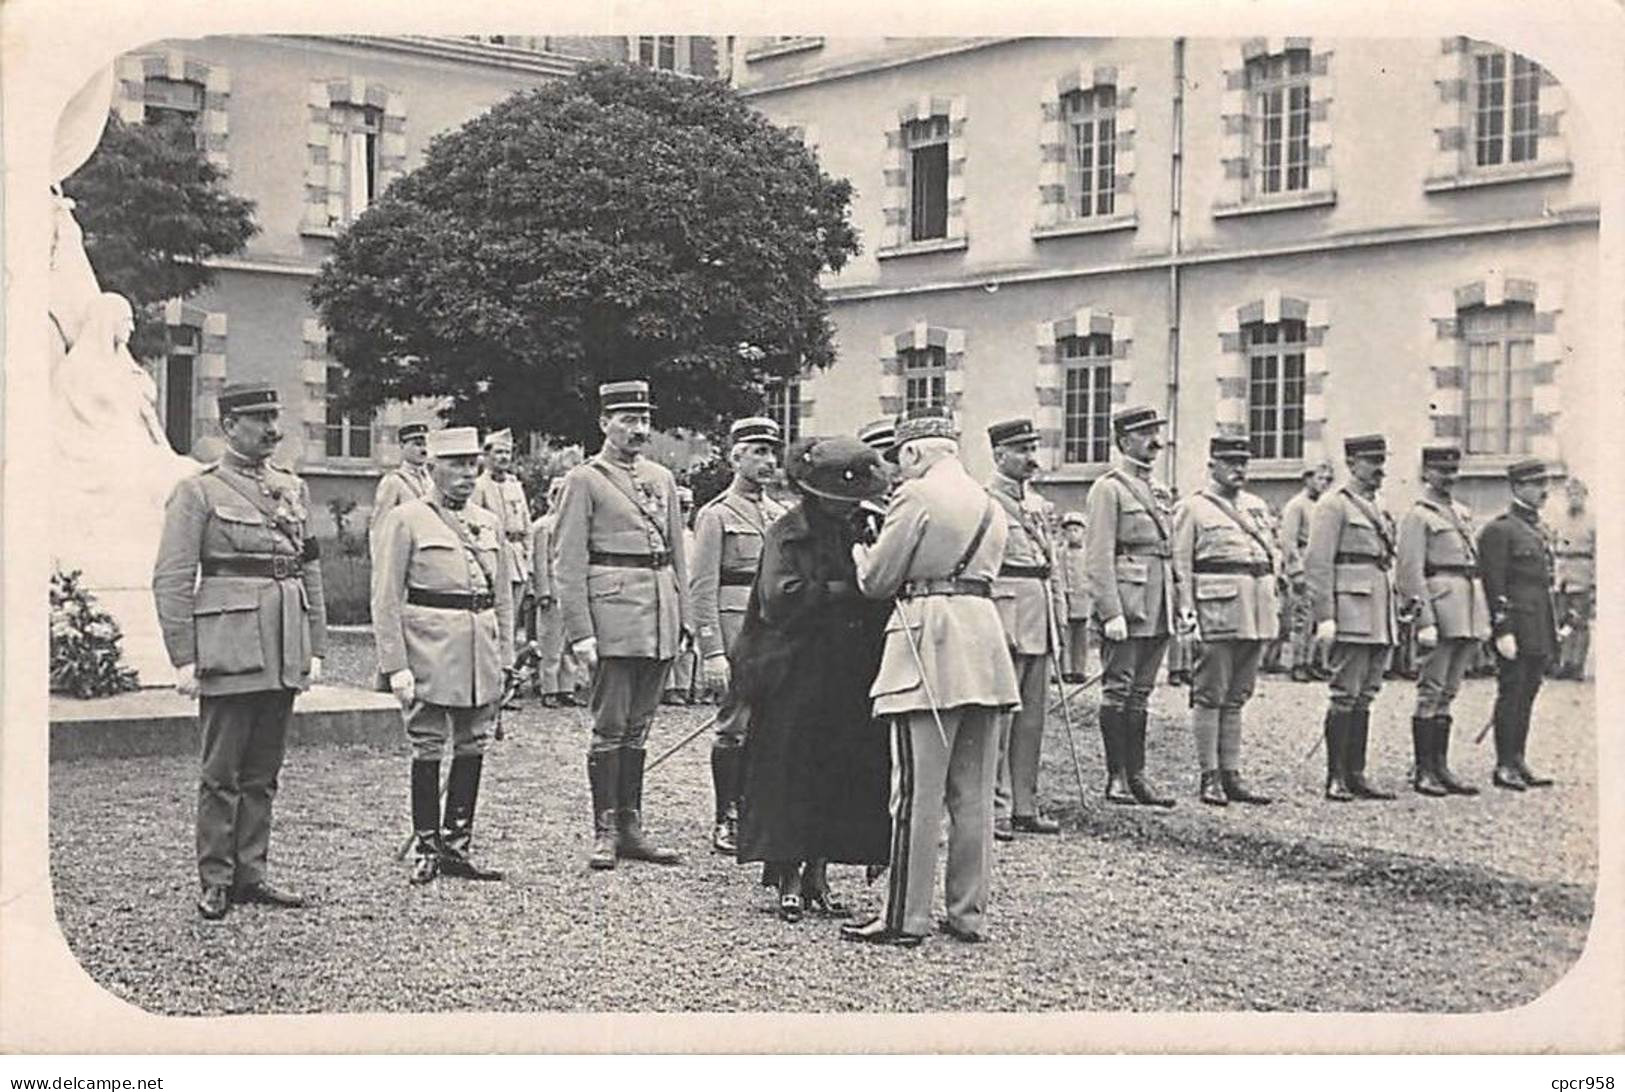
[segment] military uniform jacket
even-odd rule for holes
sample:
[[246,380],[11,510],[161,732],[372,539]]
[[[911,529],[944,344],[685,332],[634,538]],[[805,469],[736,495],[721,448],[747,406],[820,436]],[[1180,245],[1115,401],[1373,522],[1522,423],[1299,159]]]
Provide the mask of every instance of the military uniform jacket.
[[1279,561],[1273,549],[1265,501],[1243,490],[1230,502],[1205,489],[1180,501],[1174,512],[1173,553],[1181,613],[1194,612],[1202,641],[1247,640],[1273,640],[1279,636],[1279,604],[1277,588]]
[[1588,511],[1574,517],[1565,512],[1556,525],[1556,572],[1557,590],[1561,592],[1585,592],[1595,589],[1595,523]]
[[1396,534],[1392,517],[1373,501],[1364,501],[1346,486],[1323,494],[1314,507],[1304,567],[1315,624],[1334,618],[1338,641],[1343,643],[1397,645],[1397,606],[1392,575]]
[[531,564],[530,577],[532,594],[537,598],[556,596],[554,570],[553,545],[557,515],[555,511],[538,518],[532,523],[530,548]]
[[766,531],[785,511],[784,506],[764,493],[758,501],[746,495],[734,484],[700,509],[695,519],[693,555],[689,558],[691,599],[698,646],[703,657],[730,651],[743,623],[752,584],[758,569]]
[[[468,501],[459,513],[433,496],[399,506],[379,525],[371,586],[371,607],[380,671],[385,676],[410,667],[418,700],[450,707],[479,707],[501,698],[503,668],[513,661],[513,603],[508,561],[496,516]],[[407,603],[408,589],[445,593],[493,595],[494,609],[479,611]]]
[[[994,579],[993,596],[1012,652],[1024,655],[1045,655],[1051,648],[1050,610],[1054,608],[1057,621],[1064,616],[1065,604],[1058,596],[1059,581],[1054,573],[1055,555],[1041,498],[1014,480],[996,473],[987,485],[987,494],[998,504],[1007,529],[1006,544],[999,575]],[[1043,570],[1047,576],[1013,575],[1010,569]]]
[[1485,640],[1491,636],[1489,608],[1477,569],[1478,559],[1467,508],[1456,502],[1441,505],[1423,497],[1402,518],[1398,532],[1395,584],[1400,602],[1416,604],[1418,628],[1436,626],[1439,638]]
[[487,510],[498,518],[501,536],[506,544],[509,555],[509,578],[515,583],[523,582],[531,572],[530,537],[532,519],[523,486],[511,471],[499,483],[486,472],[477,477],[469,502]]
[[385,514],[401,504],[429,495],[433,488],[432,480],[426,467],[420,468],[404,463],[382,476],[377,485],[372,509],[369,518],[369,531],[374,530]]
[[1131,469],[1115,468],[1095,482],[1088,495],[1086,509],[1086,554],[1090,593],[1096,615],[1103,624],[1121,616],[1125,618],[1131,639],[1169,635],[1174,610],[1174,585],[1168,511],[1153,495],[1150,480],[1136,476]]
[[1063,540],[1058,547],[1058,570],[1061,576],[1066,604],[1065,617],[1070,621],[1083,621],[1089,618],[1091,610],[1088,583],[1086,546],[1073,546]]
[[[195,663],[200,695],[215,696],[309,686],[310,658],[324,656],[326,640],[325,606],[320,566],[307,530],[309,488],[289,469],[268,461],[259,468],[229,451],[220,461],[177,483],[168,499],[152,580],[157,613],[168,656],[176,668]],[[200,574],[211,563],[235,560],[285,567],[286,577]]]
[[1289,499],[1283,508],[1279,529],[1279,539],[1284,571],[1289,577],[1301,577],[1304,572],[1304,559],[1308,543],[1312,513],[1316,501],[1305,489]]
[[1537,514],[1517,504],[1487,524],[1479,534],[1478,547],[1484,589],[1492,609],[1492,626],[1495,636],[1510,633],[1515,636],[1520,656],[1553,656],[1557,652],[1556,611],[1552,596],[1553,554],[1546,529]]
[[[602,452],[567,472],[559,503],[555,542],[555,593],[562,608],[566,638],[570,643],[596,636],[599,656],[668,659],[676,657],[681,631],[691,629],[686,553],[675,479],[663,466],[640,456],[631,466],[616,463]],[[594,553],[646,556],[666,553],[669,562],[658,569],[591,562]]]
[[[1020,707],[1017,681],[1007,649],[1003,626],[991,599],[970,595],[932,595],[898,600],[887,623],[881,666],[871,690],[877,718],[931,709],[933,698],[938,711],[963,706]],[[894,492],[876,543],[861,553],[855,570],[860,589],[868,598],[891,598],[909,581],[948,578],[963,556],[992,501],[956,459],[944,457],[918,478],[903,481]],[[1007,527],[995,511],[982,540],[960,574],[963,579],[992,581],[1004,555]],[[919,659],[908,641],[912,632]]]

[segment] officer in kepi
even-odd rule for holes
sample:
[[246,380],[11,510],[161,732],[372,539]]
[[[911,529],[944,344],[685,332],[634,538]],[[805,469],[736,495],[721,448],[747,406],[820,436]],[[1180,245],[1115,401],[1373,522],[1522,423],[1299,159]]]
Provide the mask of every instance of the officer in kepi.
[[722,696],[711,753],[715,806],[712,844],[718,852],[733,854],[736,848],[742,753],[748,729],[749,708],[732,694],[730,684],[730,654],[742,626],[768,528],[784,513],[785,507],[766,493],[766,486],[776,472],[783,435],[777,423],[768,417],[747,417],[734,422],[730,430],[730,460],[735,472],[729,487],[699,510],[695,523],[690,585],[697,641],[707,688]]
[[1386,438],[1373,434],[1346,438],[1343,445],[1352,480],[1322,495],[1312,512],[1310,534],[1305,557],[1305,573],[1319,645],[1329,646],[1330,704],[1324,723],[1327,762],[1326,799],[1341,802],[1357,799],[1394,799],[1394,794],[1371,786],[1364,776],[1372,702],[1378,693],[1397,636],[1398,610],[1393,583],[1396,532],[1391,515],[1379,506],[1377,494],[1386,476]]
[[323,585],[314,540],[308,536],[309,490],[293,472],[270,458],[282,437],[278,389],[267,383],[228,384],[218,395],[219,417],[227,447],[220,460],[178,483],[168,499],[152,582],[158,617],[180,694],[199,699],[201,766],[196,822],[200,882],[199,913],[208,921],[224,918],[233,902],[300,908],[306,900],[272,884],[267,877],[272,810],[296,693],[319,680],[326,639]]
[[1512,498],[1509,510],[1486,525],[1479,535],[1478,548],[1484,587],[1490,605],[1498,670],[1497,695],[1493,712],[1496,764],[1492,779],[1495,786],[1516,791],[1552,785],[1552,779],[1536,774],[1527,764],[1525,756],[1532,710],[1547,661],[1558,652],[1559,640],[1557,614],[1553,596],[1554,560],[1550,534],[1539,514],[1547,499],[1550,473],[1543,460],[1526,458],[1507,469]]
[[[508,551],[497,516],[471,502],[479,447],[474,427],[443,429],[428,437],[434,459],[432,493],[393,509],[378,526],[372,575],[371,605],[379,670],[402,706],[406,733],[412,752],[410,795],[415,850],[410,882],[421,885],[441,876],[486,881],[502,880],[503,873],[474,864],[470,852],[485,749],[503,694],[504,668],[512,660],[513,608]],[[449,739],[453,751],[442,818],[438,792],[440,760]]]
[[374,503],[369,518],[369,531],[374,530],[385,514],[398,505],[427,495],[432,488],[427,445],[428,425],[423,423],[409,423],[399,427],[397,435],[403,459],[399,466],[381,476],[375,491]]
[[678,852],[649,842],[643,829],[642,804],[647,739],[670,666],[691,628],[686,558],[676,482],[669,470],[642,455],[650,438],[652,404],[645,380],[625,380],[601,384],[599,426],[606,440],[599,454],[568,471],[561,496],[556,545],[556,588],[572,653],[592,675],[591,708],[594,723],[587,763],[593,808],[594,842],[588,865],[594,869],[614,869],[618,858],[673,864],[681,861]]
[[1413,605],[1420,656],[1416,703],[1412,723],[1414,762],[1412,784],[1415,792],[1436,797],[1452,794],[1477,795],[1478,789],[1460,782],[1449,769],[1447,758],[1452,721],[1451,707],[1469,664],[1491,632],[1489,610],[1478,569],[1476,548],[1469,510],[1452,498],[1461,461],[1461,449],[1450,445],[1435,445],[1422,448],[1423,494],[1400,521],[1397,545],[1396,589],[1401,602]]

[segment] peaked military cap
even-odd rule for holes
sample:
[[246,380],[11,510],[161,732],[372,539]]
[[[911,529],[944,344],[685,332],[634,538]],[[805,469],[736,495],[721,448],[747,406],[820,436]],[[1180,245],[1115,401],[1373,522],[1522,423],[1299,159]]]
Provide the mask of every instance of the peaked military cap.
[[511,429],[506,429],[490,432],[483,443],[486,450],[501,448],[511,450],[515,447]]
[[1459,468],[1462,456],[1461,449],[1453,445],[1430,445],[1422,447],[1421,460],[1423,468],[1452,469]]
[[881,467],[881,457],[871,446],[853,437],[837,436],[833,437],[807,437],[792,444],[786,462],[786,476],[798,487],[814,495],[831,499],[850,501],[872,500],[883,496],[889,488],[889,482]]
[[1070,510],[1061,515],[1060,522],[1061,526],[1075,525],[1081,527],[1086,527],[1086,518],[1084,513],[1074,510]]
[[428,447],[430,455],[436,458],[479,455],[481,451],[476,428],[469,426],[448,428],[434,431],[428,434]]
[[426,438],[429,432],[428,424],[419,422],[401,425],[397,431],[397,440],[403,443],[411,440]]
[[735,420],[730,427],[730,442],[736,444],[741,443],[762,442],[778,445],[782,445],[782,435],[780,427],[773,419],[763,416],[754,416]]
[[915,407],[898,417],[895,427],[895,442],[900,447],[910,441],[934,437],[958,440],[959,432],[950,410],[942,406],[932,405]]
[[857,430],[857,438],[881,454],[883,458],[895,461],[896,453],[896,433],[895,418],[887,417],[870,422]]
[[1040,437],[1030,418],[1016,418],[995,423],[988,428],[988,434],[991,446],[996,447],[1006,444],[1014,444],[1040,440]]
[[1123,409],[1112,415],[1112,426],[1114,433],[1122,433],[1167,424],[1166,419],[1155,409],[1149,406],[1142,405]]
[[1250,442],[1247,438],[1231,436],[1215,436],[1210,438],[1209,449],[1210,459],[1221,460],[1250,460],[1251,456]]
[[1507,474],[1509,482],[1515,483],[1528,481],[1549,479],[1555,476],[1545,462],[1540,459],[1532,458],[1519,461],[1508,467]]
[[1364,434],[1345,438],[1343,446],[1346,457],[1367,456],[1380,456],[1385,457],[1387,453],[1386,438],[1380,434]]
[[646,380],[634,379],[602,383],[599,388],[600,408],[602,414],[609,414],[621,411],[652,410],[653,406],[649,394],[649,386]]
[[217,394],[217,405],[220,416],[235,413],[277,411],[281,409],[279,393],[275,385],[262,381],[230,383]]

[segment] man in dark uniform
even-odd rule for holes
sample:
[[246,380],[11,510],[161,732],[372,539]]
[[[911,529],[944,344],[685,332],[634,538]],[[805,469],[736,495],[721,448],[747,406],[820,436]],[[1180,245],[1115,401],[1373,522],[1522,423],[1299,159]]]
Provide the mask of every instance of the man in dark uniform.
[[729,487],[700,509],[695,519],[690,591],[703,676],[707,688],[721,697],[711,755],[715,808],[712,842],[716,851],[731,854],[736,850],[742,752],[748,728],[749,708],[731,692],[729,656],[743,624],[768,528],[784,513],[786,508],[766,493],[765,487],[775,473],[782,437],[778,424],[768,417],[748,417],[732,422],[730,457],[735,472]]
[[1486,525],[1479,535],[1478,550],[1485,592],[1490,605],[1498,667],[1497,695],[1493,715],[1497,763],[1492,779],[1496,786],[1516,791],[1552,785],[1552,779],[1535,774],[1524,761],[1533,703],[1540,687],[1546,663],[1558,650],[1557,616],[1553,596],[1554,561],[1550,533],[1540,518],[1540,510],[1547,500],[1549,471],[1540,459],[1526,459],[1512,465],[1507,472],[1513,499],[1508,511]]
[[1147,702],[1168,646],[1175,609],[1169,511],[1156,497],[1151,468],[1162,446],[1160,431],[1167,421],[1150,406],[1136,406],[1113,414],[1113,433],[1123,461],[1093,484],[1087,498],[1086,556],[1091,600],[1101,627],[1103,684],[1099,715],[1108,768],[1107,799],[1114,803],[1174,807],[1174,800],[1158,792],[1144,777]]
[[[378,526],[371,583],[371,607],[380,672],[401,704],[412,755],[410,797],[416,850],[411,882],[423,885],[439,875],[482,881],[502,880],[504,874],[472,863],[470,849],[485,748],[502,697],[504,668],[512,659],[512,585],[508,573],[510,553],[499,517],[472,503],[479,447],[476,428],[438,430],[430,439],[435,457],[431,495],[398,506]],[[449,739],[453,749],[442,822],[438,793],[440,759]]]
[[1377,494],[1385,477],[1386,439],[1375,434],[1348,437],[1343,445],[1352,480],[1320,497],[1314,508],[1305,559],[1305,575],[1315,621],[1317,644],[1329,647],[1330,705],[1324,724],[1327,759],[1326,799],[1342,802],[1357,799],[1394,799],[1394,794],[1375,788],[1364,778],[1371,704],[1378,692],[1397,636],[1398,614],[1392,579],[1397,534],[1391,515],[1379,507]]
[[594,723],[587,763],[594,813],[594,847],[588,863],[593,869],[613,869],[618,857],[673,865],[681,859],[676,851],[649,843],[642,827],[642,799],[647,738],[671,664],[692,631],[683,528],[676,482],[669,470],[642,455],[651,434],[651,404],[647,381],[627,380],[600,385],[603,450],[565,475],[555,547],[556,590],[572,652],[593,678],[590,702]]
[[376,488],[374,501],[369,520],[369,530],[375,529],[385,514],[398,505],[427,495],[432,488],[427,444],[428,426],[422,423],[410,423],[400,426],[397,433],[402,453],[402,464],[381,476]]
[[205,920],[221,919],[233,902],[300,908],[306,900],[270,884],[266,877],[273,803],[296,693],[319,679],[326,638],[323,587],[314,539],[308,537],[309,489],[290,469],[269,460],[283,434],[277,425],[281,406],[276,388],[263,382],[226,385],[217,400],[227,448],[220,461],[177,483],[168,500],[152,581],[158,617],[181,695],[199,698],[201,769],[196,822],[201,893],[196,906]]

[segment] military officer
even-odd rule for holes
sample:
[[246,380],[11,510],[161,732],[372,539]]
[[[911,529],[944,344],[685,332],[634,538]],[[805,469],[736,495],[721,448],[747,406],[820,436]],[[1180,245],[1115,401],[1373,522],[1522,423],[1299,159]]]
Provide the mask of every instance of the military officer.
[[1290,677],[1295,681],[1310,681],[1327,677],[1320,654],[1324,651],[1313,641],[1312,610],[1304,575],[1304,559],[1308,543],[1312,511],[1317,500],[1330,486],[1334,478],[1334,470],[1330,463],[1323,460],[1303,471],[1302,489],[1286,502],[1283,508],[1279,531],[1279,541],[1286,576],[1291,624],[1290,645]]
[[1001,718],[999,733],[999,767],[995,790],[995,838],[1009,841],[1016,833],[1057,834],[1059,823],[1038,813],[1037,786],[1046,716],[1050,658],[1058,653],[1059,621],[1065,614],[1064,604],[1057,602],[1059,582],[1052,579],[1055,556],[1041,498],[1025,487],[1039,468],[1036,452],[1040,436],[1029,418],[1018,418],[992,424],[987,431],[996,468],[985,489],[999,506],[1007,528],[1004,554],[992,590],[1021,693],[1021,709]]
[[[379,525],[371,587],[371,606],[379,668],[403,708],[406,733],[412,749],[410,795],[415,851],[410,882],[423,885],[439,875],[477,880],[501,880],[502,873],[475,865],[469,853],[485,747],[502,698],[504,667],[513,660],[513,602],[508,570],[510,556],[497,516],[471,502],[479,450],[476,429],[469,427],[439,430],[428,437],[434,461],[431,494],[397,507]],[[442,819],[438,795],[440,759],[449,738],[453,752]]]
[[1113,414],[1113,432],[1122,460],[1090,488],[1086,509],[1086,565],[1093,608],[1101,626],[1103,683],[1099,715],[1108,768],[1107,799],[1114,803],[1174,806],[1174,799],[1160,794],[1144,776],[1147,701],[1168,646],[1175,609],[1168,511],[1153,492],[1152,466],[1162,446],[1160,432],[1167,421],[1150,406],[1135,406]]
[[523,486],[512,470],[514,446],[511,430],[503,429],[489,434],[484,442],[485,470],[477,478],[470,502],[496,516],[500,524],[500,532],[509,554],[507,567],[516,614],[512,620],[516,625],[523,622],[527,603],[526,584],[532,569],[530,546],[532,518]]
[[[674,661],[660,703],[668,705],[690,705],[702,699],[695,685],[698,672],[698,651],[691,642],[682,644]],[[690,559],[690,570],[695,549],[694,512],[694,493],[690,487],[678,485],[678,497],[683,527],[684,555]]]
[[729,487],[699,510],[695,521],[694,553],[690,560],[690,595],[704,680],[708,689],[722,696],[711,753],[715,808],[712,842],[715,851],[731,854],[736,850],[742,751],[748,729],[749,709],[731,693],[729,654],[743,624],[767,530],[786,510],[764,490],[777,469],[782,440],[779,424],[767,417],[749,417],[736,420],[730,428],[730,461],[735,471]]
[[1209,486],[1181,500],[1174,514],[1173,551],[1181,629],[1195,637],[1196,655],[1191,691],[1192,723],[1200,765],[1200,800],[1219,807],[1231,803],[1270,804],[1270,798],[1250,789],[1239,774],[1243,709],[1252,694],[1265,646],[1279,635],[1278,568],[1266,502],[1243,488],[1250,457],[1250,443],[1242,437],[1215,436],[1209,441]]
[[543,707],[574,706],[579,704],[574,693],[573,671],[565,652],[562,615],[557,602],[553,543],[555,538],[559,499],[562,493],[563,477],[555,477],[549,482],[544,513],[533,522],[531,547],[532,569],[531,585],[535,612],[535,626],[539,660],[537,686],[541,691]]
[[1386,438],[1373,434],[1345,438],[1344,449],[1352,480],[1322,495],[1314,506],[1304,568],[1319,645],[1328,646],[1331,699],[1324,726],[1327,755],[1327,800],[1394,799],[1394,795],[1371,785],[1364,776],[1371,704],[1379,690],[1391,651],[1397,641],[1398,613],[1392,575],[1397,537],[1391,515],[1379,507],[1377,494],[1385,477]]
[[1416,638],[1420,653],[1417,698],[1412,724],[1415,763],[1411,785],[1416,792],[1429,796],[1476,795],[1479,789],[1460,782],[1448,768],[1447,754],[1452,721],[1451,707],[1467,667],[1482,642],[1490,637],[1489,610],[1477,565],[1477,555],[1469,510],[1452,498],[1461,460],[1460,448],[1449,445],[1433,445],[1422,448],[1423,495],[1401,520],[1398,531],[1395,582],[1399,600],[1414,609]]
[[587,765],[594,811],[594,847],[588,863],[594,869],[614,869],[617,857],[674,864],[680,855],[646,840],[642,824],[642,796],[647,737],[671,663],[692,629],[685,553],[676,483],[670,471],[642,455],[650,437],[652,408],[647,381],[625,380],[600,385],[600,426],[606,440],[600,453],[567,473],[561,498],[556,551],[557,594],[563,611],[566,636],[578,661],[592,674],[591,707],[594,723]]
[[988,899],[1000,711],[1019,705],[1019,690],[998,613],[991,599],[991,584],[1003,557],[1007,526],[996,504],[959,463],[956,427],[947,410],[928,406],[899,419],[896,432],[901,477],[876,542],[852,547],[859,589],[871,599],[897,598],[872,693],[874,716],[889,722],[892,742],[892,843],[890,876],[881,915],[866,923],[842,926],[843,939],[915,947],[930,930],[935,871],[944,805],[949,815],[944,931],[962,941],[982,940]]
[[271,884],[266,877],[273,805],[296,693],[319,679],[326,641],[323,585],[314,540],[308,536],[309,490],[293,472],[270,458],[281,438],[279,391],[268,383],[229,383],[218,395],[219,418],[227,446],[220,460],[178,483],[169,496],[152,579],[157,614],[180,694],[200,699],[201,767],[196,823],[201,915],[210,921],[224,917],[233,902],[300,908],[306,900]]
[[427,443],[428,425],[423,423],[409,423],[399,427],[397,434],[402,453],[402,463],[381,477],[376,488],[373,505],[369,518],[369,532],[373,532],[384,515],[399,504],[428,495],[432,487],[432,480],[429,472]]
[[1557,614],[1553,594],[1554,559],[1550,533],[1539,514],[1547,499],[1550,474],[1543,460],[1526,458],[1507,469],[1512,498],[1509,510],[1488,523],[1479,534],[1478,547],[1484,589],[1490,605],[1498,670],[1497,695],[1493,713],[1497,763],[1492,779],[1496,786],[1515,791],[1552,785],[1552,779],[1533,773],[1525,759],[1533,703],[1541,685],[1545,664],[1558,650]]
[[1570,477],[1566,483],[1567,511],[1557,525],[1556,572],[1559,618],[1568,628],[1553,672],[1556,678],[1584,679],[1589,652],[1591,619],[1595,609],[1595,522],[1586,508],[1588,491],[1581,479]]
[[1066,650],[1066,663],[1063,681],[1067,683],[1081,683],[1088,673],[1089,620],[1091,612],[1086,563],[1086,521],[1082,512],[1068,511],[1060,519],[1063,537],[1058,550],[1058,565],[1066,606],[1063,645]]

